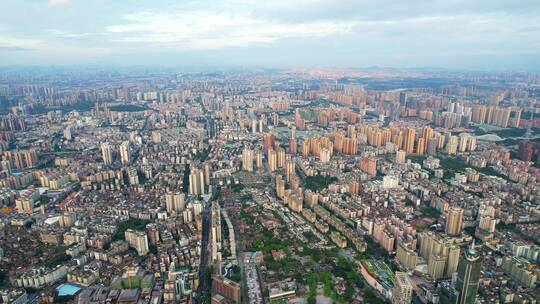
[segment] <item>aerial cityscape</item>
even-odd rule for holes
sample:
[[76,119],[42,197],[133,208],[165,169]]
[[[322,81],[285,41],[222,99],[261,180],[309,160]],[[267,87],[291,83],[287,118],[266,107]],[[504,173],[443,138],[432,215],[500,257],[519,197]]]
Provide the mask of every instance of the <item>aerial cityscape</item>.
[[[305,8],[306,16],[294,16],[294,4],[225,0],[223,4],[167,1],[169,12],[146,0],[116,11],[118,3],[65,0],[25,0],[1,3],[0,8],[13,9],[0,24],[0,303],[160,304],[187,303],[305,304],[386,303],[463,304],[486,303],[538,304],[540,300],[540,47],[539,19],[540,3],[523,1],[523,11],[496,0],[486,14],[487,2],[478,0],[478,7],[463,1],[439,9],[425,1],[418,1],[419,12],[410,15],[449,39],[461,32],[455,41],[461,51],[442,53],[447,44],[413,29],[402,4],[393,3],[384,14],[364,1],[299,1],[298,8]],[[376,37],[370,51],[353,52],[352,37],[381,34],[389,44],[378,53]],[[468,37],[507,26],[508,31],[485,45],[492,53],[483,53],[475,43],[465,47]],[[536,43],[522,42],[528,52],[510,52],[499,44],[522,29],[524,37],[536,37]],[[392,37],[413,37],[409,30],[423,38],[429,50],[407,42],[388,54]],[[88,21],[84,11],[96,18],[94,32],[85,32]],[[105,8],[120,18],[109,25],[109,17],[98,17]],[[394,28],[394,20],[404,20],[403,33]],[[459,6],[462,10],[443,16],[442,11]],[[445,21],[456,21],[455,30]]]

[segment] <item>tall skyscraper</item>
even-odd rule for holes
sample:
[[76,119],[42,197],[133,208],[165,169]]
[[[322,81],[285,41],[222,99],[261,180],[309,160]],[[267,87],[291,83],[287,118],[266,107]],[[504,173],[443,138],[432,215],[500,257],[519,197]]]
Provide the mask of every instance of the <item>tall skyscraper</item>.
[[281,168],[285,167],[286,154],[284,149],[280,147],[281,148],[278,148],[276,152],[277,152],[277,165],[280,169]]
[[267,150],[271,148],[273,149],[274,147],[274,135],[271,133],[265,133],[263,136],[264,140],[263,145],[264,149]]
[[278,114],[274,112],[272,115],[272,121],[274,126],[278,126],[279,124],[279,116]]
[[522,141],[519,143],[518,156],[522,161],[528,162],[532,160],[534,152],[534,146],[533,142],[527,141]]
[[277,170],[277,154],[274,149],[270,149],[269,151],[268,149],[268,156],[267,154],[269,168],[272,172],[276,170]]
[[376,176],[377,172],[377,164],[378,158],[375,157],[365,156],[360,159],[360,169],[364,172],[365,172],[371,176]]
[[276,175],[276,194],[279,198],[283,199],[285,194],[285,182],[280,174]]
[[69,141],[70,139],[71,141],[72,137],[71,126],[67,126],[64,130],[63,135],[65,139]]
[[407,94],[404,92],[400,92],[399,97],[400,105],[402,106],[406,106],[407,100]]
[[258,123],[256,119],[253,119],[251,122],[251,126],[252,132],[253,134],[257,133],[258,125]]
[[18,168],[31,168],[37,165],[38,161],[38,155],[36,149],[32,149],[28,150],[22,151],[16,154],[20,156],[25,160],[21,162],[26,164]]
[[423,155],[425,153],[426,147],[426,142],[424,138],[420,138],[418,139],[417,148],[417,154],[419,155]]
[[189,178],[189,194],[197,195],[206,193],[205,192],[205,188],[204,177],[203,171],[202,171],[198,169],[195,169],[190,173]]
[[262,169],[263,165],[263,161],[262,150],[261,152],[260,150],[255,152],[255,161],[257,169]]
[[459,142],[459,138],[456,136],[450,136],[448,142],[446,146],[446,153],[450,155],[454,155],[457,153]]
[[468,142],[469,138],[468,136],[461,136],[459,137],[459,141],[458,148],[459,152],[465,152],[468,146]]
[[297,148],[298,144],[296,138],[295,140],[294,138],[289,141],[289,153],[294,154],[298,153],[297,152]]
[[295,161],[291,159],[286,161],[286,179],[289,183],[290,182],[292,177],[295,176]]
[[184,194],[185,193],[167,193],[165,196],[166,210],[169,212],[175,212],[179,213],[183,211],[185,209]]
[[102,155],[103,161],[105,164],[105,165],[109,165],[112,164],[112,151],[110,145],[107,143],[102,143],[101,147],[102,151]]
[[400,265],[406,269],[406,270],[411,271],[415,269],[417,264],[418,254],[411,247],[411,245],[403,242],[400,242],[397,247],[396,258]]
[[311,151],[310,146],[310,139],[303,141],[302,146],[302,154],[304,157],[308,157]]
[[121,163],[124,165],[128,165],[130,162],[130,145],[128,141],[124,141],[120,146],[120,153]]
[[428,273],[431,277],[434,280],[438,280],[442,279],[445,275],[445,272],[447,257],[446,257],[442,255],[437,255],[433,254],[429,257],[428,264]]
[[430,155],[436,155],[438,146],[439,139],[436,137],[429,139],[427,145],[427,153]]
[[242,169],[245,171],[252,172],[253,170],[253,161],[254,157],[253,156],[254,152],[250,149],[247,147],[245,147],[242,154]]
[[395,284],[392,290],[392,303],[397,304],[406,304],[411,303],[412,299],[413,287],[412,282],[410,278],[406,272],[395,272]]
[[149,253],[148,238],[146,233],[142,231],[133,230],[128,228],[125,232],[125,238],[131,247],[135,248],[138,253],[138,255],[142,256],[147,254]]
[[434,280],[451,277],[453,273],[457,271],[459,260],[460,248],[452,243],[452,238],[447,237],[447,236],[430,231],[426,233],[421,233],[420,255],[428,261],[428,272]]
[[203,167],[204,180],[205,184],[206,185],[210,185],[211,173],[210,165],[207,163],[205,163]]
[[449,207],[448,212],[445,232],[450,235],[454,236],[460,234],[462,229],[463,215],[463,209],[458,207]]
[[458,268],[458,275],[456,283],[456,288],[459,293],[457,304],[474,304],[477,292],[480,274],[481,266],[481,262],[479,254],[476,251],[474,247],[474,240],[470,247],[466,251],[464,257],[460,262]]
[[460,247],[456,245],[450,245],[452,246],[447,246],[448,255],[448,259],[446,265],[445,277],[452,277],[453,273],[455,273],[457,270],[460,257]]
[[414,153],[414,147],[416,131],[412,128],[408,128],[407,131],[405,141],[405,150],[407,154],[411,154]]
[[159,243],[160,239],[159,234],[159,230],[157,226],[157,224],[153,223],[147,225],[146,229],[149,243],[155,245],[156,245]]

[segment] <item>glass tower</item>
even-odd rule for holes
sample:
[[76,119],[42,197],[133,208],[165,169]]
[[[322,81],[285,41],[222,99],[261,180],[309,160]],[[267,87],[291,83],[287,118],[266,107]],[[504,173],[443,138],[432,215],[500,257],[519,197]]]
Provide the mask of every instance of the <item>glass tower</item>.
[[458,267],[458,277],[456,283],[456,288],[459,293],[457,304],[474,304],[477,292],[480,274],[481,266],[481,261],[479,255],[474,248],[474,240],[471,246],[468,250],[466,250],[464,259],[461,260]]

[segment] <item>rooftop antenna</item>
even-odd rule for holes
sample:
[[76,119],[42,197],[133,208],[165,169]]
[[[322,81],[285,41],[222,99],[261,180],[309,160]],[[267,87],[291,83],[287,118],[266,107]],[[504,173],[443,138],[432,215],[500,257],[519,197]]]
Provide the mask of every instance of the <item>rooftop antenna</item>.
[[471,243],[471,245],[468,251],[468,253],[470,253],[472,255],[476,255],[475,246],[475,239],[473,239]]

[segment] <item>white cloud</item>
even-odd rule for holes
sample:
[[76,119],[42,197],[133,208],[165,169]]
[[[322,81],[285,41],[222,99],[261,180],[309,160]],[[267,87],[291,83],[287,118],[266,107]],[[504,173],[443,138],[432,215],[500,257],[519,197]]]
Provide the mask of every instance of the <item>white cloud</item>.
[[[199,57],[202,63],[227,61],[269,63],[363,65],[440,65],[453,66],[453,62],[464,61],[463,65],[476,66],[476,54],[503,54],[508,62],[513,62],[512,54],[540,54],[540,19],[536,18],[540,12],[540,0],[519,0],[519,4],[506,0],[413,0],[409,1],[387,0],[374,1],[370,0],[190,0],[181,1],[161,0],[144,1],[122,0],[48,0],[0,1],[0,11],[9,11],[0,22],[0,61],[6,61],[7,56],[45,59],[50,57],[59,62],[72,57],[74,62],[88,57],[96,60],[110,56],[110,60],[121,60],[138,63],[147,59],[159,62],[190,60]],[[154,59],[146,54],[164,54]],[[175,52],[182,52],[183,56],[174,56]],[[14,52],[23,49],[32,51]]]
[[70,0],[48,0],[48,4],[54,6],[59,5],[63,5],[68,4],[72,1]]
[[234,47],[240,47],[263,43],[270,43],[281,39],[303,37],[320,37],[349,32],[356,23],[335,21],[296,23],[286,23],[256,18],[248,13],[221,13],[206,11],[188,11],[179,13],[168,13],[164,14],[144,12],[123,16],[127,23],[122,25],[114,25],[106,27],[106,31],[114,35],[113,40],[118,42],[139,43],[146,43],[161,46],[195,50]]
[[60,38],[79,38],[91,35],[90,33],[76,33],[62,30],[56,29],[46,29],[45,32],[52,36],[54,36]]
[[[442,49],[459,45],[461,47],[501,47],[503,41],[513,41],[527,37],[526,41],[534,41],[540,30],[540,23],[532,19],[522,21],[520,26],[516,26],[516,16],[503,16],[496,14],[476,15],[472,14],[421,16],[391,19],[367,19],[357,18],[349,19],[307,20],[288,21],[278,18],[268,18],[237,7],[236,11],[230,8],[220,10],[213,8],[209,10],[185,9],[180,11],[176,8],[170,12],[142,12],[124,15],[120,23],[105,27],[111,41],[116,42],[128,47],[138,47],[142,45],[147,48],[183,50],[207,50],[268,44],[285,39],[294,39],[317,38],[321,40],[328,39],[345,42],[357,41],[358,47],[375,43],[386,47],[399,41],[403,47],[426,49],[439,45]],[[522,28],[530,29],[524,32],[518,32]]]
[[29,49],[34,47],[40,44],[41,42],[40,40],[28,39],[23,39],[5,36],[0,36],[0,48],[24,49]]

